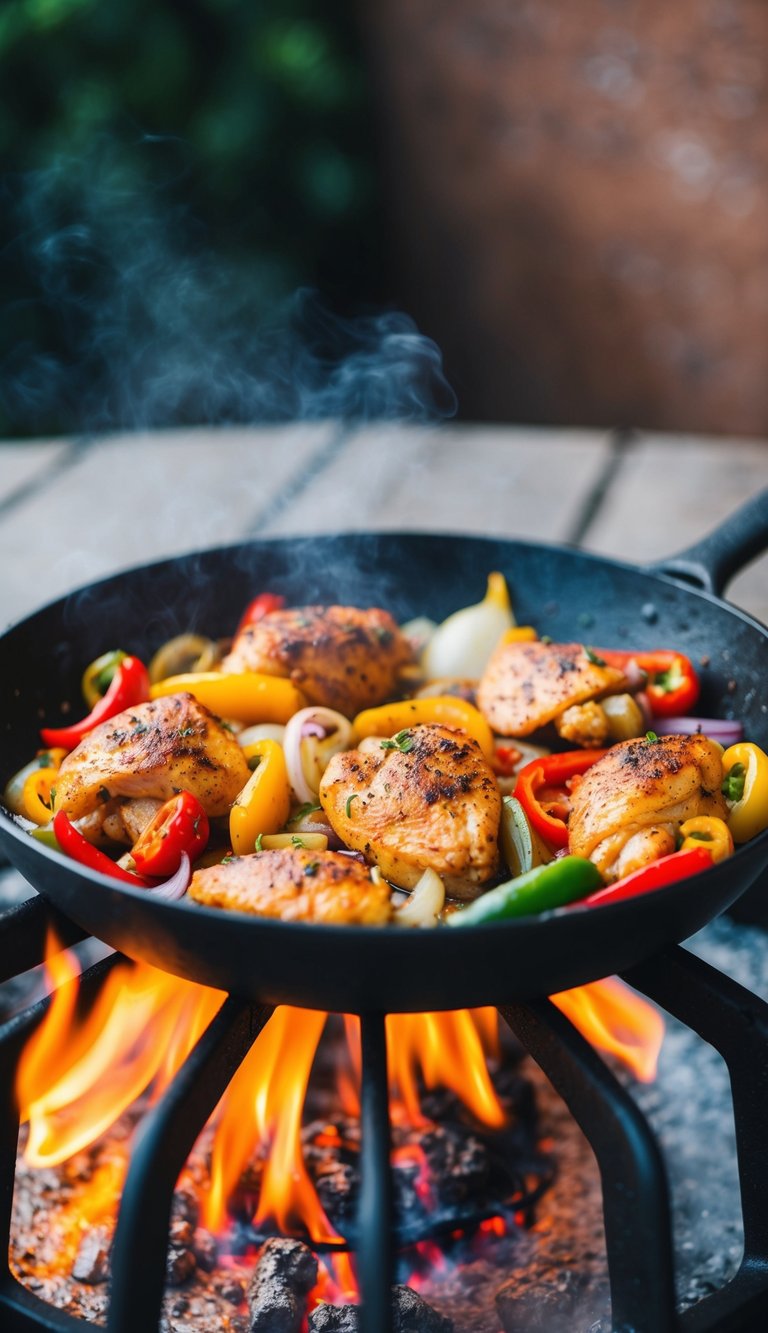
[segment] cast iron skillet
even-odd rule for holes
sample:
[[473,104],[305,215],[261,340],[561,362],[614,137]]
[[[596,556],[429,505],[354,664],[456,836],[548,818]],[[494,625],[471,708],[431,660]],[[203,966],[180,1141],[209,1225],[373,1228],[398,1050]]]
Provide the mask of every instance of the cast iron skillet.
[[[38,725],[60,722],[63,699],[78,709],[82,667],[106,649],[118,646],[145,657],[168,636],[187,629],[217,636],[229,635],[247,601],[262,588],[283,592],[293,604],[321,601],[386,606],[401,619],[424,613],[438,619],[482,596],[488,571],[499,568],[508,578],[518,619],[559,640],[581,639],[597,646],[676,647],[704,665],[700,714],[741,718],[747,737],[768,748],[768,629],[717,597],[733,573],[768,544],[768,490],[697,546],[656,568],[643,569],[559,547],[481,538],[411,534],[359,534],[259,542],[206,551],[132,570],[69,595],[11,629],[0,640],[0,777],[7,778],[35,752]],[[596,909],[578,908],[486,928],[422,931],[289,924],[182,903],[165,903],[100,876],[92,878],[34,841],[4,812],[0,813],[0,839],[9,857],[36,888],[84,928],[127,954],[188,978],[257,999],[339,1011],[419,1011],[499,1003],[526,995],[551,993],[629,968],[669,943],[681,941],[731,904],[768,864],[768,831],[701,876],[632,901]]]

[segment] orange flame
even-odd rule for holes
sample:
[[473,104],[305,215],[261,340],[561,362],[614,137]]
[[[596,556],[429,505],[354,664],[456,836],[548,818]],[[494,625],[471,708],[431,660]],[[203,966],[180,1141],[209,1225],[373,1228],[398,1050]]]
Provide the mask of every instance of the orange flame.
[[[77,1012],[79,968],[76,957],[51,941],[47,968],[53,995],[45,1019],[27,1043],[18,1071],[17,1093],[23,1119],[29,1121],[26,1161],[39,1166],[58,1164],[94,1141],[140,1096],[159,1097],[221,1005],[222,993],[175,978],[144,964],[116,964],[84,1019]],[[255,1221],[285,1232],[303,1231],[319,1242],[339,1239],[319,1201],[301,1156],[301,1117],[312,1066],[327,1014],[284,1007],[277,1009],[236,1074],[214,1114],[210,1188],[203,1203],[206,1225],[216,1232],[226,1223],[228,1202],[255,1153],[264,1158]],[[488,1072],[486,1057],[498,1052],[498,1019],[494,1009],[388,1016],[387,1043],[393,1119],[417,1125],[427,1124],[419,1099],[419,1086],[452,1088],[482,1124],[500,1128],[506,1119]],[[664,1025],[658,1012],[614,978],[551,997],[597,1047],[621,1056],[640,1079],[653,1078]],[[79,1225],[113,1214],[124,1176],[128,1150],[119,1145],[77,1200]],[[345,1016],[350,1068],[341,1085],[346,1112],[359,1111],[360,1049],[359,1020]],[[354,1270],[347,1256],[333,1256],[317,1290],[348,1297],[356,1291]],[[427,1201],[430,1187],[426,1167],[417,1149],[400,1148],[416,1174],[416,1186]]]
[[173,977],[145,964],[119,964],[113,967],[87,1016],[80,1021],[76,1014],[78,962],[71,953],[54,953],[46,964],[51,984],[57,985],[46,1017],[24,1048],[17,1077],[17,1094],[22,1121],[30,1121],[25,1158],[30,1165],[49,1166],[62,1162],[95,1140],[152,1084],[155,1095],[160,1094],[191,1049],[196,1035],[210,1022],[224,999],[222,994]]
[[639,1081],[652,1082],[655,1077],[665,1029],[664,1021],[659,1011],[617,978],[606,979],[551,996],[553,1002],[597,1049],[615,1055],[623,1061]]
[[386,1020],[390,1080],[397,1086],[401,1101],[393,1106],[393,1116],[417,1125],[426,1124],[418,1094],[417,1073],[419,1069],[427,1088],[445,1086],[454,1091],[464,1102],[480,1122],[498,1129],[505,1123],[505,1115],[490,1078],[478,1029],[469,1009],[451,1012],[391,1015]]
[[326,1013],[282,1007],[276,1010],[233,1079],[220,1106],[211,1163],[211,1187],[205,1205],[206,1226],[217,1231],[225,1220],[227,1200],[259,1142],[269,1142],[270,1150],[262,1178],[256,1222],[274,1221],[281,1230],[290,1231],[302,1223],[313,1239],[326,1241],[338,1238],[320,1204],[303,1163],[300,1139],[301,1116],[312,1063],[327,1017]]

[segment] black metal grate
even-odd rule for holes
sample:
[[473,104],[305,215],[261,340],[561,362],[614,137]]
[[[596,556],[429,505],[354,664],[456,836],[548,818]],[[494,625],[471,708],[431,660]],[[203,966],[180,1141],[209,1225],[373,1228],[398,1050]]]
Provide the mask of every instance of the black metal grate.
[[[734,1279],[680,1315],[675,1309],[673,1245],[666,1169],[658,1142],[642,1112],[590,1045],[547,999],[499,1006],[499,1012],[559,1092],[592,1146],[601,1174],[614,1330],[622,1333],[748,1333],[768,1326],[768,1005],[700,959],[677,946],[629,973],[624,979],[690,1027],[720,1052],[729,1069],[734,1104],[744,1236],[744,1259]],[[228,998],[164,1094],[139,1127],[123,1192],[113,1250],[107,1333],[150,1333],[159,1328],[172,1197],[177,1178],[201,1130],[273,1010]],[[358,1252],[361,1333],[393,1333],[388,1298],[394,1269],[385,1014],[360,1014],[363,1065],[361,1103],[362,1166]],[[49,1001],[41,1000],[0,1028],[0,1324],[3,1333],[81,1333],[92,1325],[47,1305],[18,1282],[9,1269],[8,1255],[19,1121],[14,1095],[16,1065],[28,1037],[43,1018]],[[0,919],[0,982],[41,963],[49,924],[68,945],[84,937],[80,931],[37,898]],[[96,989],[115,960],[109,957],[82,974],[84,994]]]

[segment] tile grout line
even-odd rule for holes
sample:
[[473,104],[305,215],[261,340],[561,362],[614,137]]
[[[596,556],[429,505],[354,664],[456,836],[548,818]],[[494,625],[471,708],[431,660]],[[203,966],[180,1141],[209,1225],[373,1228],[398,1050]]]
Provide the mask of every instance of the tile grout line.
[[588,493],[566,535],[565,539],[566,543],[580,548],[601,511],[610,491],[623,470],[629,455],[634,448],[639,436],[634,430],[617,430],[611,433],[609,445],[609,456],[602,472]]
[[309,460],[299,477],[285,484],[254,516],[244,527],[242,536],[246,539],[257,537],[274,519],[285,513],[298,497],[302,496],[327,469],[343,450],[356,432],[356,426],[341,421],[328,440],[321,444]]
[[96,440],[82,437],[71,440],[58,457],[41,473],[20,484],[17,488],[0,501],[0,519],[6,516],[18,505],[22,504],[35,495],[46,490],[66,472],[71,469],[92,446]]

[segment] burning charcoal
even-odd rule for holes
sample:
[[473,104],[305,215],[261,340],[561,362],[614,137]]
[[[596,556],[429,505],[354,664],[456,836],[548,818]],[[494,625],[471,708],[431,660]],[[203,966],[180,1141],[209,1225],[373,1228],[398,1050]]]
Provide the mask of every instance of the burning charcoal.
[[[454,1327],[452,1320],[441,1315],[421,1298],[411,1287],[397,1286],[392,1289],[392,1301],[394,1333],[453,1333]],[[308,1326],[309,1333],[359,1333],[359,1314],[357,1306],[349,1305],[339,1307],[325,1304],[318,1307],[309,1317]]]
[[183,1219],[176,1219],[171,1222],[168,1250],[166,1260],[166,1280],[170,1286],[181,1286],[190,1278],[196,1268],[196,1258],[193,1250],[194,1234],[191,1224]]
[[304,1317],[307,1296],[317,1280],[318,1264],[313,1252],[300,1241],[281,1238],[270,1238],[264,1244],[259,1254],[247,1296],[250,1315],[250,1333],[298,1333]]
[[215,1268],[218,1256],[218,1245],[211,1233],[202,1228],[197,1228],[194,1232],[192,1246],[198,1268],[205,1272],[212,1272]]
[[458,1134],[445,1127],[436,1127],[422,1136],[421,1143],[429,1167],[430,1177],[441,1204],[452,1205],[484,1195],[489,1176],[489,1165],[486,1147],[474,1134]]
[[359,1172],[351,1165],[341,1162],[330,1163],[315,1177],[315,1186],[318,1197],[325,1211],[336,1223],[339,1229],[344,1230],[343,1223],[355,1216],[359,1189]]
[[109,1274],[109,1259],[114,1233],[114,1225],[105,1224],[90,1228],[81,1241],[73,1266],[72,1275],[79,1282],[95,1285],[107,1281]]
[[245,1300],[245,1293],[244,1284],[236,1278],[230,1277],[219,1282],[215,1285],[215,1289],[221,1297],[237,1307]]
[[193,1228],[197,1226],[199,1218],[199,1204],[196,1190],[191,1180],[187,1180],[177,1185],[173,1195],[171,1216],[172,1220],[182,1220],[188,1222]]

